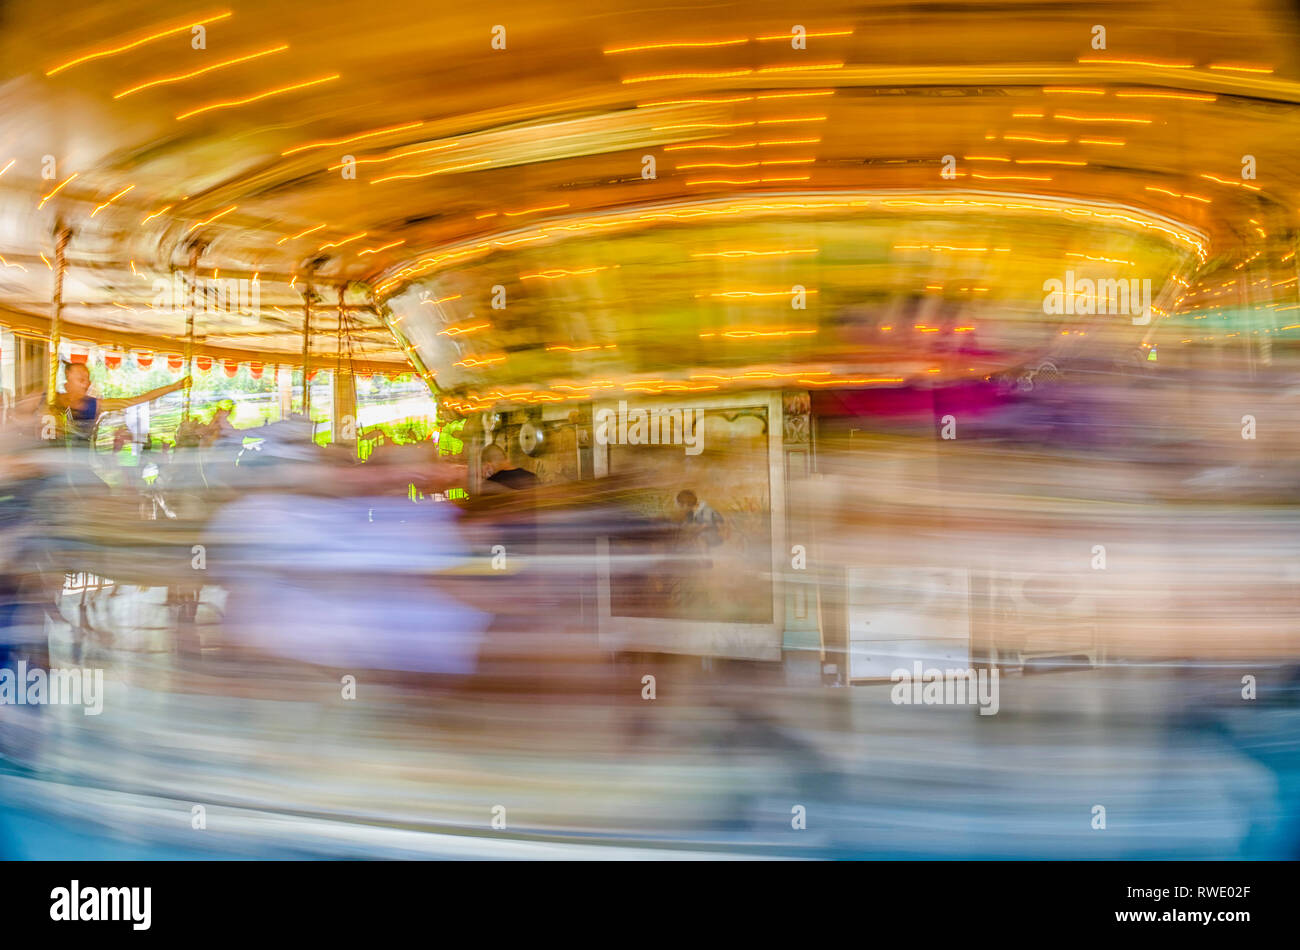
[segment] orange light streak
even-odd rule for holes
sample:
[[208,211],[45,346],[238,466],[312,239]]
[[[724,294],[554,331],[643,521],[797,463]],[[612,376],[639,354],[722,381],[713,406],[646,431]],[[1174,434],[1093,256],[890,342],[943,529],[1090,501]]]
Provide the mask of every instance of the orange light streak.
[[167,29],[117,47],[92,52],[52,68],[45,73],[48,77],[93,59],[105,57],[129,50],[154,40],[191,30],[193,26],[206,24],[228,18],[233,15],[231,10],[204,18],[186,21],[183,25]]
[[[846,30],[812,33],[814,32],[808,32],[804,35],[808,38],[815,38],[853,35],[854,31],[851,29]],[[755,37],[760,42],[779,41],[783,40],[788,41],[792,39],[793,33],[786,33]]]
[[1151,124],[1153,120],[1145,118],[1116,116],[1083,116],[1065,113],[1055,113],[1053,118],[1060,120],[1082,122],[1126,123],[1133,124]]
[[1137,98],[1170,99],[1203,102],[1217,102],[1217,96],[1206,94],[1152,92],[1126,91],[1120,91],[1115,94],[1120,98]]
[[146,82],[114,94],[113,99],[119,99],[151,87],[183,81],[211,71],[245,62],[288,49],[288,43],[282,45],[231,59],[195,70],[187,73],[164,77]]
[[739,45],[745,44],[749,42],[748,38],[701,41],[687,41],[651,44],[606,49],[602,51],[605,55],[609,55],[665,49],[688,48],[710,48]]
[[318,247],[317,251],[322,251],[329,248],[334,248],[343,246],[366,236],[368,232],[362,232],[336,242],[328,242]]
[[198,222],[190,226],[186,233],[189,233],[218,219],[235,210],[237,206],[232,206],[219,212],[208,219]]
[[129,185],[111,197],[106,201],[94,209],[91,214],[92,219],[102,210],[112,204],[115,200],[133,189],[136,185]]
[[275,88],[242,99],[226,100],[199,107],[177,115],[176,120],[182,120],[206,112],[224,108],[232,108],[258,101],[269,97],[286,93],[335,80],[340,78],[340,74],[333,74],[328,76]]
[[144,224],[156,217],[171,209],[175,205],[168,205],[154,212],[143,219],[140,224]]
[[621,80],[622,84],[632,84],[644,82],[677,79],[711,79],[737,77],[752,74],[755,70],[747,68],[736,70],[727,70],[708,72],[670,73],[628,77]]
[[370,254],[378,253],[391,248],[399,246],[406,243],[405,238],[377,247],[364,250],[360,252],[358,256],[364,256]]
[[332,140],[324,140],[300,145],[282,152],[282,156],[287,156],[311,149],[322,148],[347,144],[369,138],[420,127],[424,124],[422,120],[371,131],[344,138]]
[[1154,61],[1117,59],[1094,57],[1079,57],[1077,61],[1082,64],[1129,65],[1147,66],[1155,68],[1186,69],[1194,68],[1194,64],[1174,63]]
[[511,212],[503,212],[504,216],[511,217],[554,210],[561,210],[571,207],[567,202],[562,204],[540,207]]
[[42,197],[38,205],[38,210],[42,209],[44,204],[64,187],[78,176],[78,173],[73,173],[71,176],[60,183],[49,193]]
[[288,241],[298,239],[326,227],[326,225],[322,224],[308,229],[295,235],[283,237],[277,241],[277,245],[281,245]]
[[489,164],[489,160],[482,161],[442,168],[420,173],[412,173],[393,175],[371,180],[371,185],[395,180],[414,179],[429,177],[434,175],[454,172]]

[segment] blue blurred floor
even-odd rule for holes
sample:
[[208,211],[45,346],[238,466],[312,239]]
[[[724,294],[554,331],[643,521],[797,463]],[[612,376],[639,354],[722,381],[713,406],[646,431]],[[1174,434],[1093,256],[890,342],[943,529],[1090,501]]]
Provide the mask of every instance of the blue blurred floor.
[[[320,775],[319,790],[265,773],[269,801],[255,807],[210,805],[209,830],[190,831],[187,801],[156,795],[146,786],[114,789],[44,776],[7,761],[0,775],[0,856],[9,859],[176,859],[354,857],[674,857],[683,855],[911,859],[1300,859],[1300,708],[1289,670],[1260,670],[1260,700],[1247,702],[1236,695],[1237,669],[1115,669],[1033,675],[1004,680],[1000,714],[981,718],[972,708],[895,706],[886,686],[794,691],[771,700],[772,717],[719,726],[705,706],[680,709],[681,725],[659,746],[638,746],[617,762],[594,763],[574,746],[566,763],[546,758],[540,751],[512,762],[520,788],[545,784],[557,769],[589,781],[573,815],[652,775],[678,792],[653,828],[629,818],[621,827],[512,823],[510,832],[489,833],[427,813],[413,821],[413,804],[393,788],[391,801],[380,801],[385,787],[360,761],[349,775]],[[364,816],[322,809],[310,796],[350,782],[370,782],[376,813]],[[117,762],[116,775],[145,777],[148,747],[133,761],[73,731],[79,754]],[[807,806],[807,831],[789,829],[790,802]],[[222,777],[211,762],[191,774],[214,785]],[[1089,825],[1095,803],[1107,809],[1106,830]],[[730,767],[733,755],[762,759],[759,768]],[[325,737],[326,749],[347,748],[344,736]],[[663,787],[645,784],[645,800],[655,802]],[[675,742],[676,765],[661,756]]]

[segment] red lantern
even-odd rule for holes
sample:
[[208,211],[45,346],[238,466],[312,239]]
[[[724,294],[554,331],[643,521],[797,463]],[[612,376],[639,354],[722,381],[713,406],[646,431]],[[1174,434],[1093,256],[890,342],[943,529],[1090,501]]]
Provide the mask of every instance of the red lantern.
[[226,375],[230,378],[234,377],[238,374],[239,368],[239,364],[237,360],[228,359],[223,362]]
[[73,364],[87,364],[88,360],[88,353],[85,351],[72,350],[69,357],[69,362]]
[[145,353],[137,352],[135,355],[136,362],[139,368],[143,370],[148,370],[152,365],[154,361],[154,355],[151,353]]
[[182,356],[174,354],[169,354],[167,358],[167,366],[170,371],[175,372],[180,371],[184,364],[184,359]]
[[249,365],[250,376],[254,379],[260,379],[263,374],[264,366],[262,362],[252,361]]
[[109,370],[116,370],[121,366],[122,360],[121,354],[105,354],[104,359],[105,367]]
[[206,356],[195,357],[195,364],[200,371],[205,373],[211,370],[213,363],[213,358]]

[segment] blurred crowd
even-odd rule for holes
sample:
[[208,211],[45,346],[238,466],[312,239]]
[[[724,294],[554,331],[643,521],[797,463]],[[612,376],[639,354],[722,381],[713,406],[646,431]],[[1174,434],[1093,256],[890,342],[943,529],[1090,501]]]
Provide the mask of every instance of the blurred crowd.
[[[31,779],[63,774],[92,798],[98,787],[275,810],[368,815],[386,827],[427,820],[444,832],[471,829],[498,799],[518,804],[533,832],[592,833],[641,841],[660,834],[730,850],[816,848],[827,854],[1029,854],[1001,842],[1003,796],[1030,798],[1045,843],[1114,857],[1167,846],[1155,810],[1172,802],[1207,822],[1187,854],[1292,854],[1297,840],[1293,783],[1300,760],[1274,742],[1293,720],[1300,624],[1294,424],[1286,366],[1246,376],[1071,366],[1028,390],[1011,377],[986,381],[994,399],[942,388],[913,394],[930,408],[866,416],[820,404],[817,469],[790,482],[786,541],[807,548],[805,567],[732,579],[755,592],[782,578],[811,599],[810,677],[785,663],[702,656],[689,645],[653,652],[613,648],[598,636],[602,569],[612,592],[652,609],[695,569],[714,570],[738,539],[744,515],[704,478],[688,489],[636,472],[566,481],[543,479],[495,443],[477,453],[482,489],[453,502],[446,493],[470,485],[468,459],[439,456],[433,442],[379,445],[363,464],[350,446],[319,446],[303,416],[255,429],[233,429],[225,405],[183,423],[171,450],[150,452],[154,480],[112,478],[107,446],[47,405],[10,413],[0,448],[0,622],[5,666],[105,668],[106,711],[92,722],[59,710],[0,706],[0,745],[6,768]],[[971,644],[961,663],[995,664],[1014,679],[997,717],[1015,728],[947,718],[923,720],[887,703],[878,644],[854,618],[894,616],[927,600],[936,624],[951,607],[942,573],[966,577],[956,595]],[[1054,746],[1093,797],[1142,782],[1135,838],[1106,850],[1042,812],[1058,777],[1036,772],[1033,795],[1011,781],[1035,727],[1068,708],[1077,751]],[[935,760],[977,789],[960,804],[905,791]],[[1181,787],[1160,756],[1179,747],[1214,764],[1207,786]],[[330,852],[320,841],[248,832],[234,853]],[[971,838],[900,836],[900,825],[952,808]],[[1234,708],[1244,672],[1269,684],[1266,716],[1243,727]],[[815,803],[820,835],[776,844],[793,804]],[[1033,677],[1047,655],[1093,678],[1055,687]],[[959,438],[938,438],[939,417],[952,414]],[[1223,785],[1217,777],[1233,763],[1255,769]],[[1242,438],[1242,415],[1257,417],[1258,439]],[[355,853],[388,853],[362,832]],[[1265,801],[1267,828],[1242,817]],[[169,836],[132,825],[148,841]],[[54,437],[40,425],[53,411]]]

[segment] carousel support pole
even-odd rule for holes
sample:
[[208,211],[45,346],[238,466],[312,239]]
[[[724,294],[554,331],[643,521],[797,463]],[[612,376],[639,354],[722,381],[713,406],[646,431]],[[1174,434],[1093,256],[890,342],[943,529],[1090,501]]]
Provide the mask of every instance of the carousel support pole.
[[[196,242],[191,248],[188,273],[187,314],[187,330],[185,356],[186,364],[185,368],[186,376],[192,379],[193,369],[195,326],[198,290],[197,279],[198,262],[204,247]],[[184,396],[182,421],[188,421],[190,417],[192,385],[184,390]]]
[[357,420],[355,379],[350,359],[345,371],[343,362],[344,326],[347,312],[345,304],[346,284],[338,287],[338,327],[336,369],[334,377],[333,408],[333,439],[335,443],[349,444],[356,453],[359,424]]
[[293,411],[292,388],[292,364],[286,365],[276,364],[274,370],[279,410],[279,419],[284,420],[290,417]]
[[47,400],[51,405],[55,402],[57,394],[57,381],[59,362],[59,348],[61,340],[61,320],[63,283],[66,270],[66,250],[72,233],[69,228],[60,227],[57,233],[55,255],[55,271],[50,328],[50,342],[47,385]]
[[305,287],[304,298],[304,317],[302,343],[303,414],[310,420],[310,387],[309,374],[311,326],[312,311],[311,309],[313,289],[310,283]]

